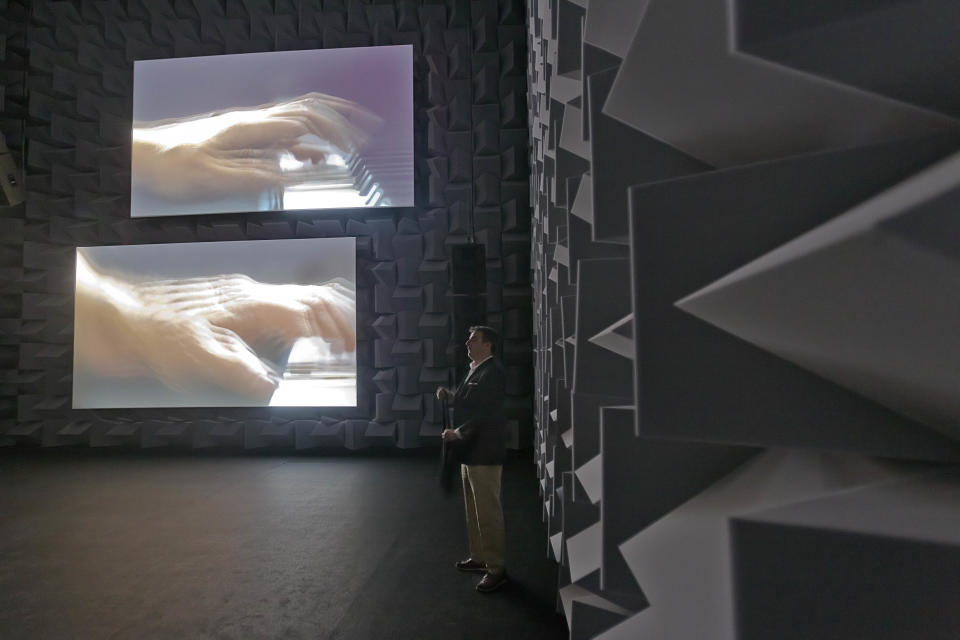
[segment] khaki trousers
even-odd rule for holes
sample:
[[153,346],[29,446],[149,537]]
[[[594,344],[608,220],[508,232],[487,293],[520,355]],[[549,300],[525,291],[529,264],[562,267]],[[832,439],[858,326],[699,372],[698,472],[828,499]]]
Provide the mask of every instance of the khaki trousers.
[[505,554],[505,533],[500,494],[502,465],[461,465],[461,470],[469,543],[470,556],[474,561],[486,563],[488,573],[499,574],[504,572]]

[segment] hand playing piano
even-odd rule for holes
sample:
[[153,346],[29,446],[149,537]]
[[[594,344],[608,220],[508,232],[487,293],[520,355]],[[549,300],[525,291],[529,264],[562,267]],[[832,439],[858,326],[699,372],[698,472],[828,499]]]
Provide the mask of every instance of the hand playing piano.
[[284,183],[283,162],[322,164],[332,152],[344,156],[362,148],[382,122],[380,118],[358,104],[333,96],[312,92],[294,99],[250,107],[241,107],[180,118],[134,124],[132,157],[134,182],[166,197],[183,200],[198,199],[215,199],[281,187]]
[[212,277],[157,281],[139,285],[139,295],[146,304],[185,316],[200,317],[217,326],[231,330],[252,346],[276,344],[289,348],[297,338],[314,336],[322,338],[341,350],[353,351],[356,345],[355,326],[356,304],[354,292],[341,281],[331,281],[321,285],[274,284],[261,283],[241,274],[227,274]]
[[118,276],[99,273],[78,255],[76,301],[78,315],[75,365],[105,377],[150,376],[172,389],[183,389],[195,384],[215,385],[266,403],[280,383],[279,373],[263,356],[270,348],[289,348],[297,338],[317,336],[349,352],[356,348],[355,325],[356,303],[353,290],[338,280],[319,285],[271,284],[258,282],[241,274],[139,283]]
[[[205,146],[223,151],[248,150],[255,149],[259,150],[288,151],[299,159],[322,159],[331,145],[343,153],[355,151],[365,145],[373,131],[382,123],[381,119],[359,105],[343,99],[318,93],[310,93],[296,99],[271,105],[262,105],[249,111],[262,113],[262,117],[249,121],[234,122],[209,139]],[[315,136],[322,144],[311,144],[303,138],[309,135]],[[229,117],[235,117],[235,111]]]

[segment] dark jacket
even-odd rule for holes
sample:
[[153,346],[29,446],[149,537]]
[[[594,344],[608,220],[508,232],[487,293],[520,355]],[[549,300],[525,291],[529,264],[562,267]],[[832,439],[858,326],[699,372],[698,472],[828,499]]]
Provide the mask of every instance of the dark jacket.
[[503,409],[505,390],[505,370],[495,358],[489,358],[458,386],[453,396],[454,424],[461,439],[457,444],[457,452],[461,462],[470,465],[502,465],[506,456],[506,422]]

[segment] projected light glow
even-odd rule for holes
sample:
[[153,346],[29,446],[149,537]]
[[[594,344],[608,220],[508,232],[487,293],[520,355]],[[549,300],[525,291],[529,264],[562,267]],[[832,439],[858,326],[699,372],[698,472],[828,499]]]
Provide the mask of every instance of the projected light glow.
[[413,205],[413,131],[412,46],[394,46],[281,52],[143,61],[135,62],[131,171],[131,213],[132,217],[277,210]]
[[208,406],[356,406],[355,238],[318,239],[77,248],[73,408],[189,407]]

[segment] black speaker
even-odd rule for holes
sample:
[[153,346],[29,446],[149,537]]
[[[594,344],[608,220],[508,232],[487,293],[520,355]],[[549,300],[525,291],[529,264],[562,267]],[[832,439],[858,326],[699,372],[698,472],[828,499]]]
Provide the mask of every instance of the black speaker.
[[477,295],[486,293],[485,250],[484,245],[471,243],[452,245],[452,278],[453,294],[458,295]]

